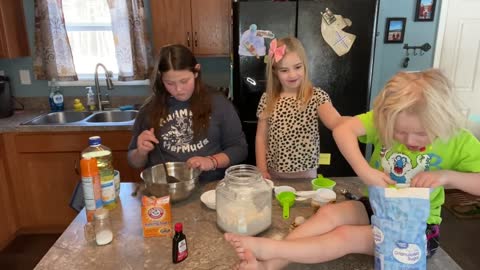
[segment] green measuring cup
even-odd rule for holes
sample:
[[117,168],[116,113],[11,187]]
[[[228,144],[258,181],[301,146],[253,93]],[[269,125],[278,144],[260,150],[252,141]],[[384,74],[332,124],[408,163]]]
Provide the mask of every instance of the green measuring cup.
[[280,192],[276,197],[280,204],[283,208],[283,217],[284,219],[288,219],[289,217],[289,210],[291,206],[293,206],[296,197],[294,193],[292,192],[286,191],[284,192]]

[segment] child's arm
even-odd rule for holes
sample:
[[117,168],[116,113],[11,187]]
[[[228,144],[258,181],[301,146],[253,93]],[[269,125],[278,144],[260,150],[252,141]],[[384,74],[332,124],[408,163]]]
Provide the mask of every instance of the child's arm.
[[394,184],[395,182],[389,178],[386,174],[370,167],[360,150],[357,139],[358,136],[366,135],[366,131],[361,121],[356,117],[352,117],[345,121],[333,129],[333,136],[340,151],[360,178],[368,185],[387,186],[387,184]]
[[350,117],[342,117],[334,107],[331,102],[326,102],[318,106],[317,111],[319,117],[322,122],[328,129],[332,130],[338,125],[343,122]]
[[434,188],[440,186],[444,186],[447,188],[452,188],[459,189],[468,193],[478,196],[480,196],[480,173],[472,173],[460,172],[448,170],[441,170],[437,171],[430,171],[418,173],[411,181],[410,186],[415,187],[425,187]]
[[255,142],[256,165],[262,174],[264,178],[272,179],[271,178],[268,172],[266,157],[268,126],[267,118],[263,118],[259,117],[258,119],[256,135]]
[[154,145],[159,143],[159,140],[156,138],[153,127],[148,130],[145,130],[138,135],[138,137],[131,139],[135,141],[135,143],[130,145],[136,146],[134,148],[129,150],[128,155],[128,162],[132,167],[136,168],[140,168],[144,167],[148,160],[148,155],[155,147]]

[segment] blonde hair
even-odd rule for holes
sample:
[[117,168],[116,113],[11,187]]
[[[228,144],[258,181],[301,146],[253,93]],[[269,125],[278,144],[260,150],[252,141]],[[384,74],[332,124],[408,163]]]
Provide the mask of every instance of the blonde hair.
[[400,72],[395,75],[390,79],[374,102],[373,110],[375,127],[377,128],[381,142],[388,147],[393,144],[394,136],[394,127],[398,116],[401,112],[405,112],[414,114],[418,117],[425,128],[428,137],[432,141],[436,138],[443,140],[447,140],[458,132],[464,126],[466,118],[462,113],[460,109],[459,102],[453,91],[447,78],[438,69],[430,69],[422,72],[416,72],[412,73]]
[[[309,80],[308,71],[308,63],[304,47],[299,40],[294,37],[287,37],[277,40],[277,48],[284,45],[286,46],[285,56],[288,53],[296,53],[302,62],[304,70],[304,77],[296,97],[301,110],[305,109],[313,94],[312,82]],[[267,96],[266,101],[266,107],[265,112],[268,117],[273,111],[276,103],[280,96],[282,90],[282,86],[276,73],[276,70],[282,61],[276,62],[274,61],[273,57],[269,57],[267,62],[266,75],[267,78],[266,91]]]

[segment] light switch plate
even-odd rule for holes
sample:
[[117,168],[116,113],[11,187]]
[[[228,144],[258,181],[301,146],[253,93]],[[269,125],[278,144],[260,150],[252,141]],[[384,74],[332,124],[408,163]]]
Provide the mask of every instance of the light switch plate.
[[25,85],[29,85],[31,84],[30,71],[28,70],[19,70],[20,78],[20,80],[21,84]]
[[5,71],[4,70],[0,70],[0,76],[4,76],[5,75]]

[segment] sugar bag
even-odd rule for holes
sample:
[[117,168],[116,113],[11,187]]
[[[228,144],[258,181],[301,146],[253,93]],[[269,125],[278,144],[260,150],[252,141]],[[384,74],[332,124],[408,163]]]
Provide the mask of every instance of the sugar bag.
[[425,233],[426,227],[426,223],[430,210],[430,189],[426,188],[385,188],[373,186],[369,188],[369,195],[370,201],[374,214],[371,219],[373,233],[375,244],[375,270],[397,270],[404,269],[415,270],[426,269],[426,255],[427,241]]

